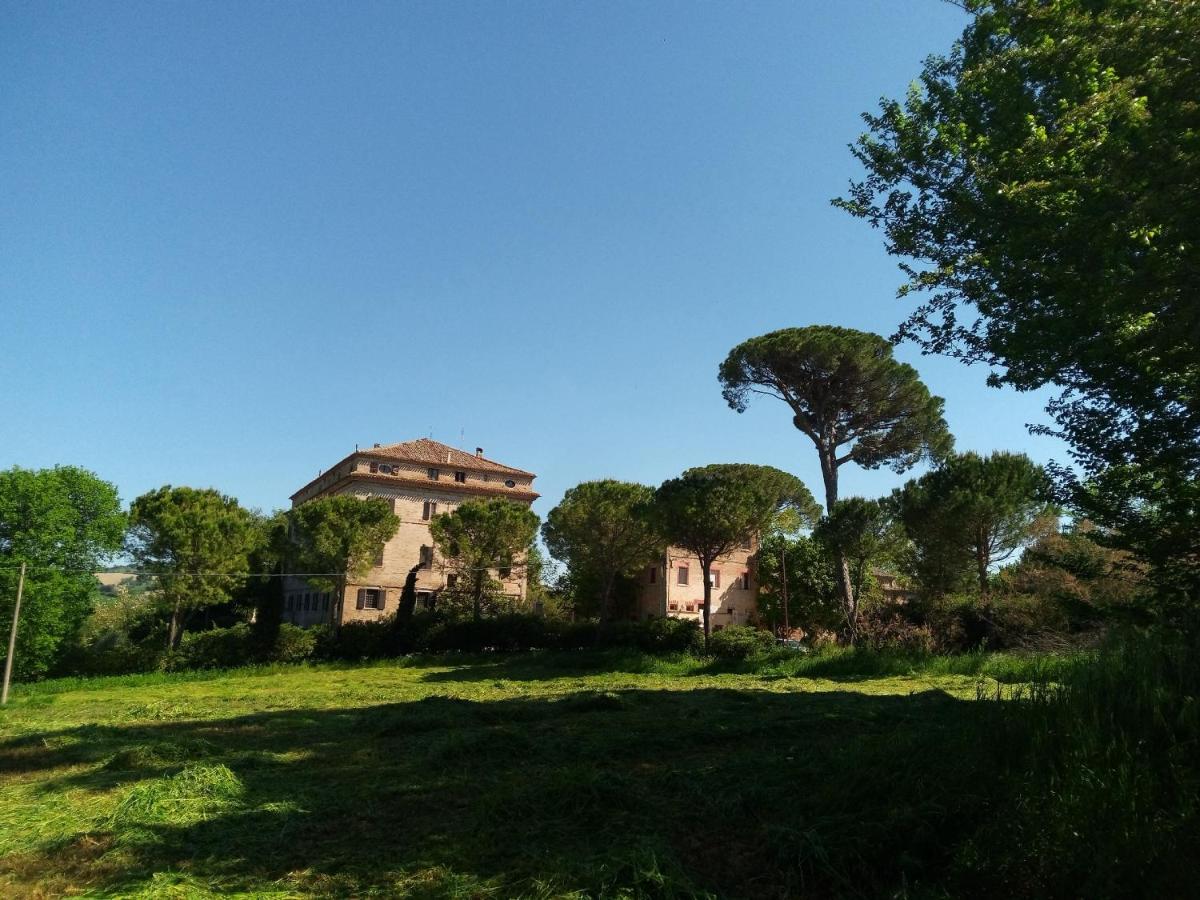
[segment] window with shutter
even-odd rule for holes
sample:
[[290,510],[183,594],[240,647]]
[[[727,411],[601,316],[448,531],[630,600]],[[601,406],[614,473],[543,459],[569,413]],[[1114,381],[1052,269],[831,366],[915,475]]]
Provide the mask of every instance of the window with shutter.
[[432,547],[423,544],[420,549],[419,566],[427,569],[432,567]]
[[359,589],[357,592],[356,609],[365,609],[368,590],[364,589]]
[[677,570],[677,583],[680,585],[688,585],[689,581],[689,570],[687,566],[679,566]]
[[377,600],[375,608],[382,611],[386,606],[386,589],[381,589],[376,592],[377,596]]

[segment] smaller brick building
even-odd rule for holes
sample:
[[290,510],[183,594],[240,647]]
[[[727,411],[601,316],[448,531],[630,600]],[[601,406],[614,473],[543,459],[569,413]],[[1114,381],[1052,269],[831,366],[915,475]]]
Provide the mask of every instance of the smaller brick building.
[[[474,454],[428,439],[357,449],[291,496],[293,507],[320,497],[343,494],[364,497],[379,497],[389,501],[401,524],[395,536],[387,542],[369,573],[361,579],[350,579],[343,593],[318,591],[301,577],[285,578],[283,620],[302,625],[376,620],[395,614],[406,576],[413,566],[419,566],[416,585],[418,604],[428,605],[442,591],[453,586],[454,576],[434,546],[428,522],[436,515],[452,511],[468,499],[500,497],[528,505],[539,496],[532,487],[535,474],[488,459],[478,447]],[[506,594],[519,601],[525,598],[526,585],[519,569],[508,572],[492,572]]]
[[[671,547],[639,577],[637,618],[672,617],[692,620],[702,624],[704,590],[702,569],[698,558],[679,548]],[[758,592],[755,564],[755,542],[747,541],[743,546],[716,561],[712,567],[711,625],[714,631],[730,625],[756,624],[758,620],[757,596]]]

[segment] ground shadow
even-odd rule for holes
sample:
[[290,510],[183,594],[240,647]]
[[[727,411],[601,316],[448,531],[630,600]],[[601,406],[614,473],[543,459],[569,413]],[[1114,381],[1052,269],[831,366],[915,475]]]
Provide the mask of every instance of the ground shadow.
[[[594,896],[872,896],[939,877],[951,849],[978,816],[987,780],[976,771],[986,734],[987,704],[964,702],[937,691],[901,696],[701,688],[687,691],[631,690],[476,702],[441,696],[351,710],[288,710],[207,721],[82,728],[40,733],[0,743],[0,772],[44,777],[46,790],[123,791],[133,798],[97,829],[0,863],[15,885],[55,892],[69,885],[120,894],[144,888],[168,871],[226,891],[279,889],[347,896],[372,892],[426,896],[556,894],[577,891]],[[175,812],[169,787],[223,766],[233,775],[200,815]]]

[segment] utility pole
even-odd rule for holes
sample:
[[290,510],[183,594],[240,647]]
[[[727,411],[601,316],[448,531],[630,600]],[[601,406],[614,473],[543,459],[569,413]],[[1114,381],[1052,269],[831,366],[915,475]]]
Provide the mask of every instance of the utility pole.
[[789,614],[788,609],[789,605],[786,562],[786,535],[781,542],[781,564],[783,605],[784,617],[785,640],[790,640],[791,635],[789,621]]
[[23,560],[21,565],[16,599],[4,672],[2,689],[0,689],[0,706],[7,703],[13,665],[20,609],[26,572],[26,564]]

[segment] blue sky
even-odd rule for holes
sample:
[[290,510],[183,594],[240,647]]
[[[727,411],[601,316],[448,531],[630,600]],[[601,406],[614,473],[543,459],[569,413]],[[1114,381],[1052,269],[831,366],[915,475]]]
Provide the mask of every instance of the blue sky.
[[[608,476],[656,484],[690,466],[731,460],[771,464],[795,472],[820,494],[815,452],[781,405],[764,399],[739,416],[722,402],[716,366],[741,339],[784,326],[830,323],[891,334],[907,308],[894,295],[901,278],[878,233],[828,204],[859,171],[846,146],[863,128],[858,114],[905,90],[926,54],[946,49],[964,25],[961,11],[937,0],[800,3],[3,3],[0,19],[0,467],[82,464],[117,484],[125,501],[164,483],[213,486],[268,510],[356,445],[431,436],[537,472],[543,516],[573,483]],[[1066,457],[1062,444],[1026,434],[1025,423],[1044,420],[1043,397],[986,388],[985,371],[899,349],[941,397],[960,449],[1022,449],[1038,460]],[[843,493],[884,494],[904,478],[843,467]]]

